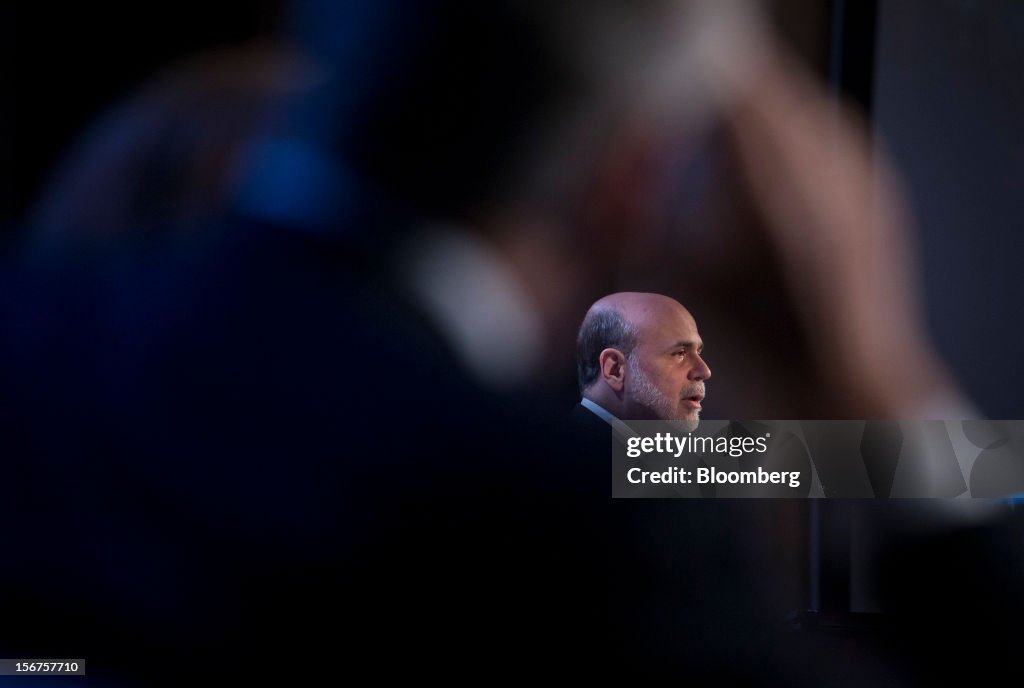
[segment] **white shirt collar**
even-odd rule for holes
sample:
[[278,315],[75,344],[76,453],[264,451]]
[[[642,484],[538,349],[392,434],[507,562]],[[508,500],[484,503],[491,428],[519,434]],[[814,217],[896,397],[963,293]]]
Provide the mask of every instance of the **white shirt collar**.
[[583,398],[580,403],[583,406],[591,411],[596,415],[607,423],[612,424],[618,420],[614,415],[595,402],[587,398]]
[[625,423],[597,403],[585,397],[581,399],[580,404],[592,412],[611,426],[615,434],[621,439],[627,439],[631,437],[635,437],[636,433]]

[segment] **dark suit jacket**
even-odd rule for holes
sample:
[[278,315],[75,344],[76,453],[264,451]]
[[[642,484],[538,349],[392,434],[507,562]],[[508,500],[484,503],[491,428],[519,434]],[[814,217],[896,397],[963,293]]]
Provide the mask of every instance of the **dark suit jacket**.
[[569,414],[569,427],[580,444],[580,452],[593,457],[604,456],[610,460],[610,455],[614,433],[610,425],[582,404],[578,403],[572,409]]

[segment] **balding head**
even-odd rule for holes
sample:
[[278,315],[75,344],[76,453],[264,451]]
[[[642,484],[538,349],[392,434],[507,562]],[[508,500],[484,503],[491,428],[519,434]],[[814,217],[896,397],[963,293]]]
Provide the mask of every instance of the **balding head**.
[[577,344],[579,382],[583,396],[596,402],[621,419],[648,419],[683,420],[695,423],[699,416],[704,392],[704,381],[712,375],[701,356],[703,344],[692,316],[681,304],[667,296],[649,293],[621,292],[603,297],[591,306],[580,329]]

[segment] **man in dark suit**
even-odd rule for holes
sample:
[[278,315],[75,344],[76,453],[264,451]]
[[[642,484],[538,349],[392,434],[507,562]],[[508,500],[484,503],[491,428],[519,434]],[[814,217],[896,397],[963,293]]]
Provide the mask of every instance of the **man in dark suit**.
[[[755,684],[764,681],[759,672],[776,677],[787,675],[786,665],[795,650],[777,631],[775,612],[750,573],[766,557],[750,545],[754,537],[750,524],[762,516],[756,505],[724,500],[681,499],[666,485],[663,499],[613,499],[605,505],[610,651],[610,670],[631,676],[683,675],[704,680],[726,677]],[[711,370],[703,358],[703,342],[693,316],[677,301],[661,294],[625,292],[607,295],[594,303],[585,315],[577,340],[577,370],[582,399],[571,411],[569,424],[580,452],[611,478],[613,442],[623,444],[633,432],[628,421],[669,421],[696,429]],[[798,686],[802,679],[789,675],[785,681]]]

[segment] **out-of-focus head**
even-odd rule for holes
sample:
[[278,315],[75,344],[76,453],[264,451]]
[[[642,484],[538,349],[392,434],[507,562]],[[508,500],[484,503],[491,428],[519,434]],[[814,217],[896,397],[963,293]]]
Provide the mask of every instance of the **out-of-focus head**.
[[296,4],[292,22],[295,41],[325,68],[330,78],[296,111],[295,135],[336,156],[336,163],[418,219],[465,219],[466,213],[510,192],[518,160],[537,148],[533,137],[551,121],[553,100],[571,96],[573,75],[563,70],[567,61],[553,53],[537,3],[459,3],[446,0],[386,0],[370,3],[312,0]]
[[279,128],[285,105],[313,87],[318,75],[311,62],[290,47],[270,41],[226,46],[189,56],[170,65],[104,113],[57,166],[36,202],[29,219],[31,243],[47,245],[69,241],[107,239],[129,240],[142,235],[174,235],[209,229],[223,222],[231,204],[248,143]]
[[706,18],[735,3],[656,0],[593,2],[504,1],[465,3],[448,0],[385,0],[379,3],[342,3],[314,0],[297,4],[294,19],[295,40],[329,71],[330,79],[300,113],[297,130],[334,150],[340,163],[364,177],[362,181],[408,207],[416,217],[473,220],[497,206],[526,205],[564,216],[577,214],[597,168],[610,157],[609,146],[628,120],[658,128],[667,122],[682,129],[694,121],[696,111],[710,108],[718,80],[701,71],[710,46],[734,43],[713,29],[722,22]]
[[712,373],[702,357],[703,343],[692,315],[674,299],[659,294],[624,292],[609,295],[594,303],[585,317],[578,336],[578,374],[582,393],[621,419],[682,421],[691,429],[697,426],[705,393],[705,382]]

